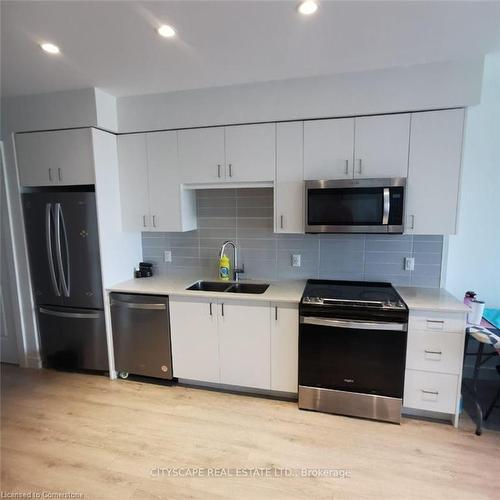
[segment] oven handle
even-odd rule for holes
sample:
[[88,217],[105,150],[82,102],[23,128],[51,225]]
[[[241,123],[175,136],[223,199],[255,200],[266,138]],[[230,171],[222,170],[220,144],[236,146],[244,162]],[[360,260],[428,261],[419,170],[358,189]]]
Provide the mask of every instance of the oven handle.
[[332,327],[352,329],[373,330],[397,331],[406,332],[407,330],[407,323],[376,322],[364,321],[344,320],[316,317],[306,317],[300,316],[300,324],[307,324]]

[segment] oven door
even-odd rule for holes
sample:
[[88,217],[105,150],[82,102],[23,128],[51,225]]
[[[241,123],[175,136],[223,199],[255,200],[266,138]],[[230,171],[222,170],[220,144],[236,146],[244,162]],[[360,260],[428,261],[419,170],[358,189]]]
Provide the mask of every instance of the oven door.
[[370,179],[327,181],[307,181],[305,185],[305,233],[403,233],[403,219],[404,191],[405,179],[399,178],[393,179]]
[[407,333],[407,323],[388,323],[348,320],[306,316],[300,318],[299,347],[299,386],[337,390],[397,398],[402,398],[403,394]]

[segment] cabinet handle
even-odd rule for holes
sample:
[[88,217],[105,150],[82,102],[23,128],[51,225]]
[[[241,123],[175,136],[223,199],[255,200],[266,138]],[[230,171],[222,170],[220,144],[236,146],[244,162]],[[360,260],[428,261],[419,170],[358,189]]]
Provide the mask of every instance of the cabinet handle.
[[442,351],[437,351],[429,350],[425,349],[424,352],[428,354],[431,354],[442,355]]
[[221,178],[221,165],[219,164],[217,165],[218,173],[218,178]]
[[146,224],[146,215],[143,215],[143,227],[147,227]]
[[52,169],[50,168],[48,168],[48,174],[49,180],[51,183],[53,179],[52,178]]
[[275,310],[275,321],[279,320],[278,319],[278,308],[276,305]]
[[345,161],[345,174],[348,175],[349,171],[349,161],[347,158]]
[[221,313],[224,318],[224,303],[221,303]]
[[152,223],[154,228],[156,228],[156,215],[153,215],[152,218]]
[[361,174],[362,172],[362,159],[358,159],[358,174]]
[[280,217],[280,228],[283,229],[284,227],[284,217],[282,214]]
[[232,165],[230,162],[228,166],[229,170],[229,177],[232,177]]
[[415,215],[411,215],[410,214],[411,224],[410,228],[413,229],[414,229],[415,225]]
[[213,316],[212,305],[211,301],[209,304],[209,310],[210,316]]
[[421,392],[425,394],[437,395],[440,393],[437,391],[432,391],[421,389]]
[[58,177],[59,181],[62,181],[63,180],[62,175],[61,168],[58,168]]

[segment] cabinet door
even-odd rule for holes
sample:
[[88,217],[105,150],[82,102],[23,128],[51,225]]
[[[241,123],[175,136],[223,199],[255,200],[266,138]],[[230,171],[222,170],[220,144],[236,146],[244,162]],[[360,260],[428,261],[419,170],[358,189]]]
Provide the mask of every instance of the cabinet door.
[[190,297],[170,297],[170,314],[173,373],[175,377],[191,380],[216,383],[220,382],[219,371],[219,345],[217,323],[217,304],[216,300],[194,298]]
[[318,180],[351,179],[353,175],[354,131],[354,118],[340,119],[316,120],[304,122],[304,180]]
[[464,113],[463,109],[415,113],[412,116],[408,181],[406,189],[406,217],[405,232],[416,234],[454,234],[456,230],[459,191]]
[[410,114],[396,114],[392,115],[384,115],[355,118],[355,155],[354,178],[376,178],[407,177],[408,167],[408,155],[410,120]]
[[118,148],[120,192],[122,216],[122,228],[126,231],[150,231],[147,157],[146,134],[130,134],[118,136],[117,140]]
[[213,127],[178,131],[179,156],[181,172],[181,183],[215,183],[224,181],[224,163],[225,159],[224,150],[224,127]]
[[277,123],[277,151],[276,174],[274,187],[275,205],[275,233],[304,233],[304,193],[303,170],[303,122]]
[[21,186],[76,185],[94,184],[95,180],[94,174],[93,153],[90,128],[82,129],[27,133],[16,134],[16,150]]
[[298,333],[299,323],[298,308],[297,304],[285,304],[273,303],[271,309],[271,390],[297,393],[298,386]]
[[268,302],[227,301],[219,299],[218,313],[220,349],[220,365],[221,383],[238,386],[265,389],[270,390],[270,308]]
[[178,159],[177,136],[177,131],[147,133],[147,157],[149,193],[151,231],[183,231],[196,229],[196,212],[195,191],[184,192],[180,183],[180,171]]
[[226,141],[226,181],[235,182],[249,182],[274,181],[275,165],[275,149],[276,123],[265,124],[243,125],[225,127]]

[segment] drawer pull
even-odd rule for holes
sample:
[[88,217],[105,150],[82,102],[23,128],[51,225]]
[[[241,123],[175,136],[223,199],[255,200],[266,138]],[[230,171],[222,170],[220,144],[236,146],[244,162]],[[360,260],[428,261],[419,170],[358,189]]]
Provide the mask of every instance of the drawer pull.
[[422,395],[422,399],[428,401],[437,401],[439,393],[438,391],[433,391],[421,389]]
[[426,360],[437,361],[441,361],[442,357],[442,351],[438,351],[425,349],[424,352],[424,357]]
[[443,330],[444,328],[444,320],[427,320],[427,327],[428,329],[437,330]]
[[437,351],[427,350],[426,348],[425,353],[432,354],[436,354],[441,355],[442,353],[442,351]]

